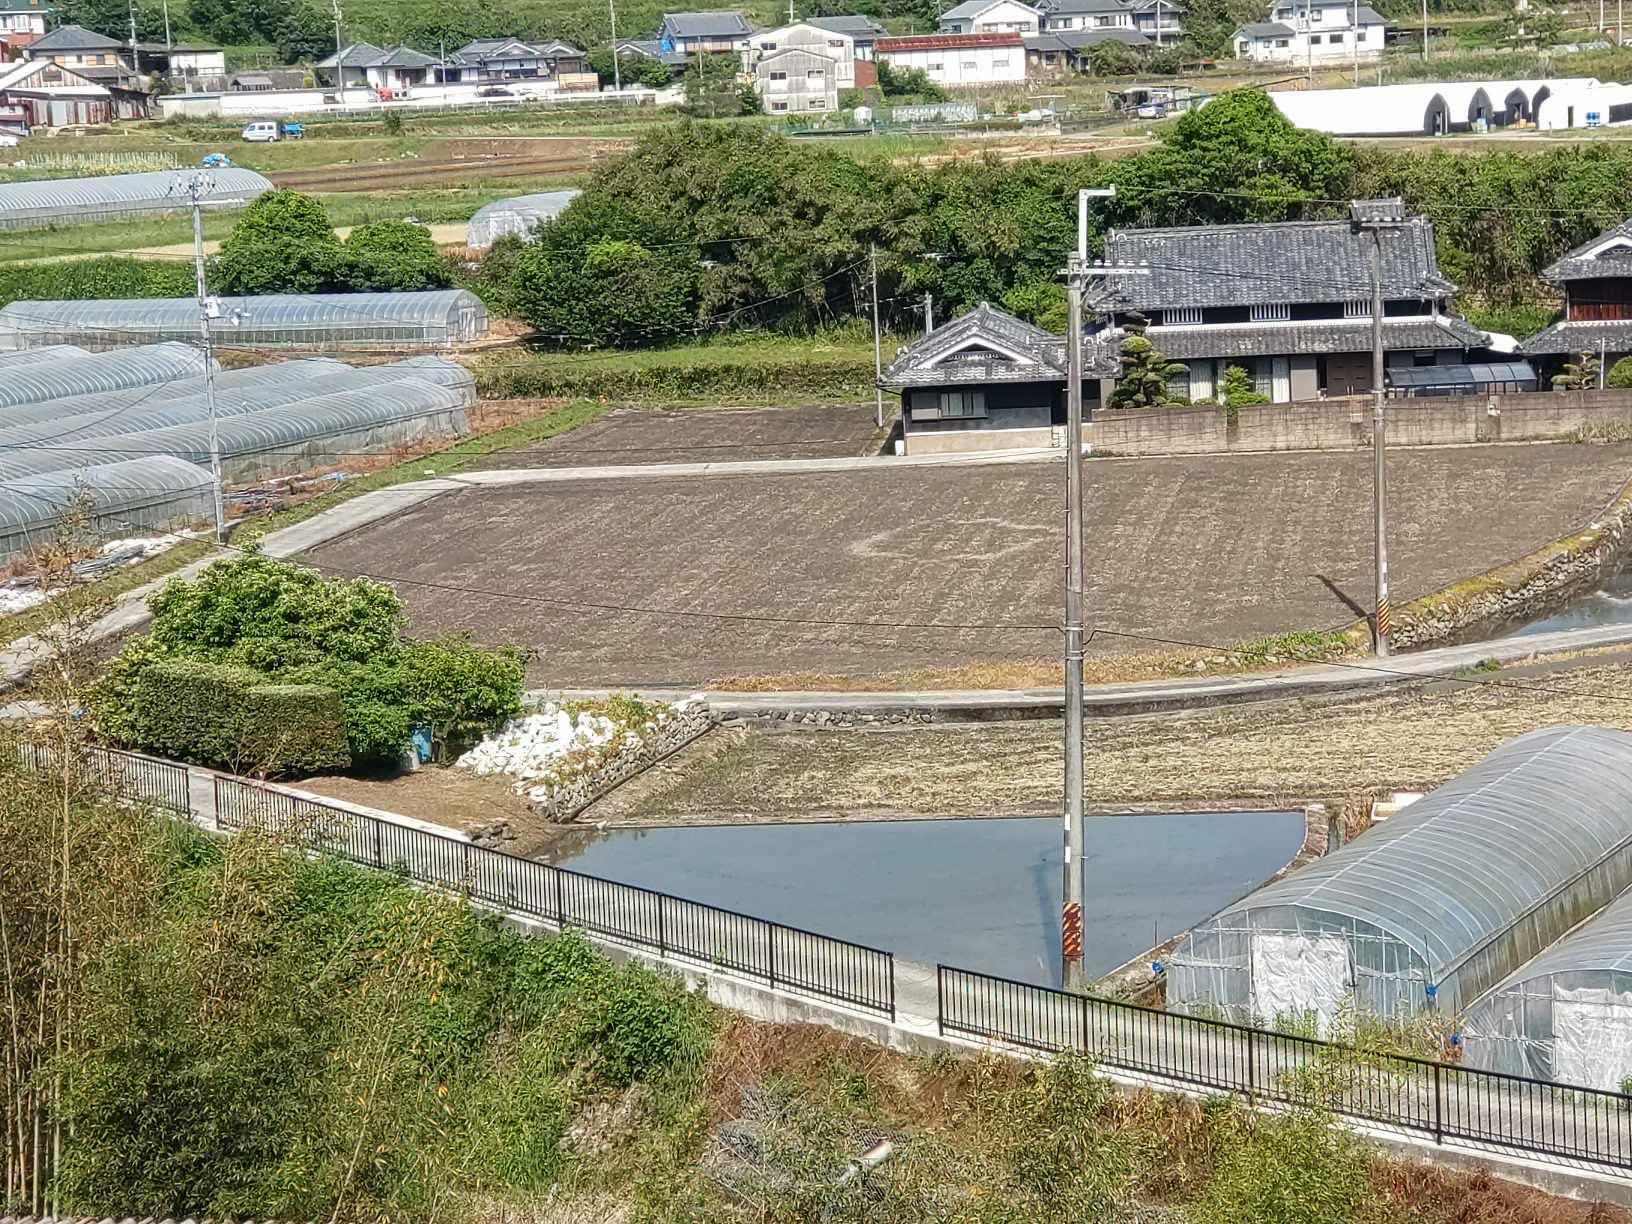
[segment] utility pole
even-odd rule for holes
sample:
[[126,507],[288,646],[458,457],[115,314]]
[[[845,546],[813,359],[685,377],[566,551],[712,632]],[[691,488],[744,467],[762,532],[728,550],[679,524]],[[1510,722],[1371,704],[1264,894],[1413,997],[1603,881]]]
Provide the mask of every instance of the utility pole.
[[132,72],[139,77],[141,73],[137,35],[137,16],[135,4],[135,0],[131,0],[129,7],[129,31],[131,54],[131,64]]
[[340,0],[331,0],[335,26],[336,58],[336,84],[339,102],[343,107],[345,86],[344,69],[344,46],[342,40],[342,15]]
[[1383,658],[1390,654],[1391,615],[1387,553],[1385,371],[1383,339],[1384,300],[1382,282],[1382,233],[1386,230],[1397,230],[1405,225],[1405,211],[1402,198],[1351,201],[1351,223],[1356,232],[1372,234],[1371,269],[1372,305],[1374,498],[1374,539],[1375,611],[1374,640],[1376,657]]
[[621,75],[616,28],[615,0],[609,0],[612,58],[614,71],[615,91],[621,94]]
[[186,181],[191,204],[194,246],[195,280],[200,332],[204,356],[204,380],[213,493],[214,525],[216,542],[225,543],[226,530],[219,436],[214,384],[213,338],[211,325],[212,313],[219,308],[208,293],[201,214],[203,200],[213,188],[213,180],[205,173],[194,171]]
[[1426,63],[1428,59],[1429,31],[1428,5],[1427,0],[1422,0],[1422,61]]
[[932,293],[925,291],[923,308],[924,314],[924,334],[927,335],[933,331],[933,304]]
[[881,351],[881,336],[879,306],[877,256],[876,242],[870,245],[873,332],[875,356],[875,425],[881,428],[884,423],[884,415],[881,382],[882,374]]
[[1352,53],[1353,86],[1359,88],[1360,70],[1359,44],[1361,35],[1361,28],[1358,14],[1359,8],[1359,0],[1354,0],[1352,28],[1350,34]]
[[173,45],[168,7],[168,0],[163,0],[162,7],[166,50],[169,51],[173,49]]
[[1087,280],[1093,276],[1149,274],[1149,269],[1088,264],[1087,220],[1090,199],[1115,197],[1115,186],[1078,191],[1078,237],[1076,251],[1068,261],[1067,410],[1066,467],[1066,576],[1064,597],[1065,673],[1065,718],[1063,888],[1061,924],[1062,979],[1066,988],[1086,988],[1087,982],[1083,949],[1084,851],[1083,774],[1084,760],[1083,689],[1082,667],[1085,650],[1083,606],[1084,564],[1082,506],[1083,477],[1082,449],[1084,360],[1083,355],[1083,296]]
[[1304,28],[1306,55],[1306,85],[1312,86],[1312,8],[1313,0],[1306,0]]

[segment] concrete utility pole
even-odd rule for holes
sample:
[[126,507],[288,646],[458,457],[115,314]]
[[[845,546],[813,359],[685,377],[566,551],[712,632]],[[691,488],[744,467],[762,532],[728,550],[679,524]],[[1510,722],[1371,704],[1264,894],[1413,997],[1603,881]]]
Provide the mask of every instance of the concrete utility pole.
[[1359,88],[1360,68],[1359,46],[1361,34],[1361,29],[1359,15],[1359,0],[1354,0],[1352,28],[1350,34],[1351,45],[1352,49],[1353,81],[1354,87]]
[[932,294],[926,291],[924,298],[924,335],[933,332],[933,303]]
[[208,294],[201,215],[203,201],[213,189],[213,178],[195,170],[185,181],[190,199],[194,241],[195,281],[200,331],[204,356],[204,380],[212,480],[215,537],[218,543],[225,543],[226,531],[217,408],[215,403],[212,316],[219,306]]
[[343,105],[344,99],[343,91],[345,87],[344,70],[344,46],[342,40],[342,15],[340,0],[332,0],[332,8],[335,26],[336,58],[336,87],[339,92],[339,100]]
[[1397,230],[1405,225],[1405,208],[1400,198],[1351,201],[1351,224],[1357,233],[1370,233],[1373,238],[1371,256],[1373,379],[1375,617],[1374,630],[1375,655],[1380,658],[1387,657],[1390,652],[1391,616],[1387,550],[1385,372],[1383,337],[1384,305],[1382,282],[1382,233],[1386,230]]
[[1425,63],[1428,58],[1429,30],[1428,5],[1426,0],[1422,0],[1422,26],[1423,30],[1422,41],[1422,59]]
[[621,74],[617,44],[615,0],[609,0],[610,27],[611,33],[612,59],[614,71],[615,91],[621,94]]
[[131,67],[134,74],[140,76],[141,70],[140,66],[137,33],[137,16],[135,2],[131,0],[129,7],[129,30],[131,54]]
[[1084,760],[1083,686],[1082,669],[1085,646],[1083,606],[1084,564],[1082,508],[1083,477],[1082,448],[1084,359],[1083,354],[1083,294],[1089,277],[1118,274],[1149,274],[1149,268],[1125,268],[1088,264],[1087,220],[1090,199],[1115,197],[1115,186],[1078,191],[1078,247],[1068,261],[1067,410],[1066,466],[1067,486],[1066,578],[1064,595],[1065,673],[1065,721],[1063,886],[1061,936],[1062,976],[1066,988],[1085,988],[1087,984],[1083,946],[1084,856],[1083,770]]
[[878,288],[877,251],[875,243],[870,246],[873,333],[875,354],[875,423],[878,428],[884,425],[884,414],[881,383],[882,372],[881,353],[881,335]]

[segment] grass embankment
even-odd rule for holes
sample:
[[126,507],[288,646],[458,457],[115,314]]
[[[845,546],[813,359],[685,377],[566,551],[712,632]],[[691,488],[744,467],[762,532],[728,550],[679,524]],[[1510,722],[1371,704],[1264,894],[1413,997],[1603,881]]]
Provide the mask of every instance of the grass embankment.
[[[0,894],[10,926],[6,986],[18,1038],[8,1062],[31,1088],[0,1099],[5,1132],[47,1161],[58,1138],[57,1214],[219,1218],[715,1222],[784,1221],[1005,1224],[1099,1221],[1286,1224],[1621,1223],[1625,1216],[1468,1177],[1389,1163],[1315,1111],[1257,1116],[1233,1101],[1118,1094],[1081,1058],[1043,1066],[995,1057],[909,1057],[824,1030],[735,1019],[650,970],[614,966],[577,937],[524,939],[454,898],[417,892],[395,878],[300,856],[259,835],[224,841],[81,793],[73,801],[74,855],[63,856],[57,837],[64,800],[53,784],[12,774],[0,792],[10,851],[0,869]],[[844,1176],[847,1165],[884,1137],[893,1155],[865,1177]],[[56,933],[72,926],[72,957],[55,959]]]
[[[606,409],[603,405],[581,401],[546,407],[517,421],[515,406],[498,407],[473,409],[473,433],[450,446],[427,454],[410,457],[350,478],[331,491],[241,522],[232,534],[231,543],[239,547],[261,540],[266,534],[301,521],[361,494],[409,481],[455,472],[480,456],[549,439],[595,419]],[[204,540],[189,540],[156,557],[97,581],[89,589],[110,600],[176,571],[211,554],[214,544]],[[47,625],[53,614],[48,604],[0,620],[0,645],[8,644]]]

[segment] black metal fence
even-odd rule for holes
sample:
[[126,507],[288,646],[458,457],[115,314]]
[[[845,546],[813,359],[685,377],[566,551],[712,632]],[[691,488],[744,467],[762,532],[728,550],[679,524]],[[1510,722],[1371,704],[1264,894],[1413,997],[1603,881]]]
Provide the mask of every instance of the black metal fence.
[[1627,1168],[1632,1166],[1632,1096],[1562,1085],[1407,1056],[1383,1054],[1308,1038],[1065,992],[941,965],[937,971],[939,1030],[1052,1053],[1081,1051],[1103,1065],[1187,1085],[1292,1105],[1320,1105],[1347,1116],[1423,1134],[1438,1143],[1455,1139]]
[[[172,814],[186,816],[190,811],[190,793],[187,766],[178,763],[121,750],[92,746],[83,746],[78,750],[84,777],[119,798],[145,803]],[[55,766],[59,751],[55,746],[25,741],[16,745],[20,763],[29,770],[42,772]]]
[[665,894],[510,855],[428,830],[379,819],[231,777],[214,776],[215,815],[222,829],[266,829],[316,850],[368,866],[397,871],[418,882],[462,893],[506,910],[550,922],[559,928],[574,927],[655,951],[662,957],[682,958],[767,982],[768,986],[833,1000],[895,1018],[895,964],[891,953]]

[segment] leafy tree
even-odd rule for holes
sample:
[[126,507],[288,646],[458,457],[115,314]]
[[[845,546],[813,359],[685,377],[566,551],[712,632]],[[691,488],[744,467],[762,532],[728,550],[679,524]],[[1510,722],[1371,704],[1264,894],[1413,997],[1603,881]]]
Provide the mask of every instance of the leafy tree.
[[1094,75],[1104,77],[1131,75],[1138,69],[1139,58],[1132,48],[1122,43],[1108,40],[1091,45],[1086,56],[1089,67]]
[[945,102],[948,97],[946,91],[933,81],[924,70],[916,68],[897,68],[880,58],[876,63],[879,89],[885,99],[898,101],[915,100],[930,103]]
[[1183,26],[1185,41],[1196,56],[1207,58],[1228,57],[1232,52],[1231,35],[1243,23],[1263,20],[1264,6],[1254,0],[1186,0],[1183,10]]
[[663,88],[671,83],[673,76],[668,66],[650,56],[628,53],[617,56],[618,73],[615,78],[613,67],[613,54],[609,46],[587,52],[588,67],[600,77],[603,85],[610,85],[617,79],[626,87],[637,85],[655,89]]
[[1597,354],[1584,352],[1577,355],[1575,360],[1566,363],[1560,372],[1553,376],[1552,385],[1556,390],[1579,390],[1597,388],[1600,371],[1600,363]]
[[1064,286],[1056,282],[1036,281],[1014,287],[1003,295],[1002,302],[1004,308],[1019,317],[1051,332],[1062,333],[1068,329],[1068,304]]
[[708,118],[730,117],[742,113],[742,101],[736,80],[739,61],[730,53],[696,55],[687,65],[684,75],[685,109],[692,116]]
[[675,339],[691,327],[698,275],[694,259],[670,250],[651,249],[632,239],[605,238],[577,251],[539,243],[529,244],[517,261],[516,301],[523,317],[545,335],[568,347],[655,346]]
[[1123,340],[1120,350],[1120,373],[1108,405],[1112,408],[1144,408],[1164,406],[1171,403],[1167,381],[1187,368],[1180,363],[1171,362],[1144,335],[1130,335]]
[[754,115],[763,113],[764,108],[760,97],[751,84],[742,84],[738,89],[737,94],[740,113],[746,115]]
[[276,45],[280,57],[285,63],[308,62],[324,58],[334,51],[334,29],[329,11],[310,3],[301,3],[294,7],[268,40]]
[[1227,408],[1234,409],[1247,406],[1263,405],[1272,402],[1269,396],[1257,390],[1251,375],[1244,367],[1232,365],[1226,369],[1220,388],[1220,400]]
[[1559,12],[1540,0],[1517,4],[1503,17],[1501,29],[1501,41],[1510,46],[1548,47],[1557,42],[1563,30],[1563,19]]
[[360,291],[408,291],[441,288],[450,284],[452,279],[447,264],[438,250],[427,227],[400,220],[382,220],[361,225],[354,229],[345,241],[345,279],[350,288]]
[[1624,357],[1616,361],[1609,371],[1606,380],[1606,386],[1618,389],[1632,387],[1632,357]]
[[320,202],[292,190],[280,189],[264,193],[245,209],[214,260],[211,284],[217,290],[231,294],[309,293],[330,290],[342,279],[345,252]]

